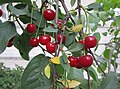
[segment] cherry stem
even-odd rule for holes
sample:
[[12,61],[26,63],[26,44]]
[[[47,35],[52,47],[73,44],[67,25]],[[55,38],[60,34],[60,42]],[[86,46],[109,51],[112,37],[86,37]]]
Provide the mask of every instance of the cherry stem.
[[91,86],[90,75],[88,68],[86,70],[88,78],[88,89],[91,89]]
[[39,31],[42,20],[43,15],[41,14],[40,20],[39,23],[37,30],[35,37],[36,38],[37,38]]
[[104,76],[106,76],[106,74],[101,67],[97,61],[92,51],[89,49],[89,53],[93,56],[93,59],[98,67],[99,67],[102,72],[103,72]]
[[34,8],[32,6],[31,17],[31,25],[32,23],[32,19],[34,11]]

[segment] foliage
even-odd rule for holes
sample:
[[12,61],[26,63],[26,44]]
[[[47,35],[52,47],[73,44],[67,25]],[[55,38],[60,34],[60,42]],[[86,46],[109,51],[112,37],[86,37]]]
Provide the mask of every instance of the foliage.
[[0,89],[20,89],[20,83],[22,75],[24,69],[21,67],[16,65],[16,68],[11,69],[7,67],[4,66],[3,63],[0,63]]
[[[72,85],[73,89],[119,89],[119,77],[117,71],[119,64],[115,61],[119,58],[120,48],[120,15],[116,12],[115,8],[120,8],[120,0],[96,0],[96,2],[92,3],[85,7],[81,5],[81,0],[70,0],[70,2],[72,9],[69,10],[65,3],[65,0],[41,0],[39,6],[36,1],[31,2],[30,0],[11,0],[7,1],[5,0],[1,0],[0,3],[1,5],[7,2],[7,9],[9,13],[9,17],[8,21],[4,22],[0,22],[0,36],[0,53],[4,52],[7,46],[7,43],[9,43],[10,39],[14,37],[13,44],[20,52],[22,58],[26,60],[30,60],[30,62],[26,68],[23,74],[21,82],[21,89],[56,89],[60,89],[64,87],[69,87],[68,80],[73,80],[72,84],[74,84],[76,81],[79,82],[78,85]],[[52,52],[43,47],[40,43],[39,46],[42,50],[43,54],[36,55],[31,61],[29,57],[29,53],[33,47],[29,43],[30,38],[40,38],[38,37],[45,34],[50,35],[52,42],[57,45],[54,51],[49,45],[49,50],[52,50]],[[72,55],[73,56],[78,58],[82,56],[87,54],[91,55],[94,61],[92,66],[86,68],[82,66],[82,68],[76,66],[76,68],[69,65],[68,56]],[[94,48],[86,48],[85,45],[86,44],[84,40],[87,36],[94,36],[97,40],[97,46],[95,43]],[[44,10],[51,8],[54,10],[56,14],[55,20],[47,21],[44,15]],[[35,24],[37,29],[32,33],[27,32],[27,28],[23,27],[23,24],[28,24],[31,23]],[[110,25],[107,30],[103,31],[103,33],[98,32],[98,28],[101,26],[105,26],[110,21]],[[15,25],[15,21],[20,26],[23,33],[18,35]],[[102,37],[106,38],[110,35],[111,37],[108,43],[104,42],[105,43],[100,43]],[[100,45],[104,45],[103,53],[99,54],[97,52]],[[62,36],[59,43],[56,34],[62,34]],[[85,78],[84,72],[87,72],[88,79]],[[58,19],[62,19],[62,23],[58,23]],[[111,65],[114,69],[111,73]],[[80,40],[83,40],[83,43],[79,43]],[[46,56],[46,52],[50,54]],[[17,2],[16,5],[12,3]],[[83,12],[85,13],[81,13],[81,9]],[[62,37],[66,35],[66,38]],[[67,40],[64,43],[63,40]],[[61,83],[62,80],[65,83]],[[61,7],[63,10],[62,12]],[[88,45],[94,44],[93,43]]]

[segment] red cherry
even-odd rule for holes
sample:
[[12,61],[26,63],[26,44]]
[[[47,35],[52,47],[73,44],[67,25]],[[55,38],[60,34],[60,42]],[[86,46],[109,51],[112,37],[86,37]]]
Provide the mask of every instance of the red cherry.
[[69,63],[71,67],[76,67],[78,65],[79,61],[77,57],[69,56],[68,59],[70,63]]
[[12,37],[9,41],[7,45],[7,47],[11,47],[13,45],[12,41],[13,43],[14,37]]
[[85,48],[91,48],[95,47],[97,43],[97,39],[93,36],[87,36],[85,39],[85,44],[84,42]]
[[27,29],[28,32],[31,33],[35,32],[36,28],[35,24],[28,24],[26,29]]
[[46,48],[49,53],[54,53],[55,51],[56,44],[51,42],[49,42],[46,44]]
[[44,18],[49,21],[52,20],[56,19],[55,18],[55,12],[54,11],[50,9],[46,9],[43,13]]
[[[58,43],[59,45],[62,37],[62,34],[58,34],[57,37]],[[66,36],[63,36],[62,44],[63,42],[64,44],[66,40]],[[55,38],[56,40],[56,37]]]
[[0,18],[2,16],[3,12],[0,8]]
[[52,27],[54,27],[54,24],[51,24]]
[[79,57],[79,62],[78,66],[85,67],[90,67],[92,64],[93,63],[93,59],[91,55],[87,55]]
[[84,40],[79,40],[78,44],[79,43],[84,45]]
[[39,36],[39,42],[40,44],[45,45],[49,42],[51,41],[51,37],[48,35],[41,35],[43,36]]
[[36,38],[31,38],[29,42],[32,47],[37,47],[39,44],[39,40]]
[[13,45],[11,40],[10,42],[9,40],[7,47],[11,47]]
[[60,19],[59,18],[57,22],[58,26],[58,29],[62,27],[62,20]]

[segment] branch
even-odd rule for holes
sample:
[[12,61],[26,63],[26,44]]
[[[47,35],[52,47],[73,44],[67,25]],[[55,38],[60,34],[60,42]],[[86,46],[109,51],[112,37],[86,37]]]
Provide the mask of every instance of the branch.
[[97,61],[92,51],[89,49],[89,53],[93,56],[93,59],[98,67],[99,67],[102,72],[103,72],[104,76],[106,76],[105,72],[103,70]]
[[[76,25],[76,22],[75,24],[74,20],[68,10],[66,4],[65,6],[65,1],[64,0],[60,0],[61,3],[65,11],[67,16],[66,15],[66,19],[68,19],[70,18],[74,25]],[[64,24],[66,24],[65,22]],[[69,20],[67,20],[67,21],[68,21]]]
[[[78,8],[78,13],[80,24],[81,22],[81,8]],[[77,7],[80,7],[81,3],[81,0],[78,0],[77,5]]]
[[18,17],[15,17],[17,22],[21,28],[23,30],[24,30],[23,26],[22,26],[17,18]]
[[[66,13],[66,16],[64,20],[64,24],[66,24],[69,19],[71,16],[68,10],[66,4],[65,6],[65,1],[64,0],[60,0],[61,3]],[[62,44],[64,33],[64,32],[66,28],[66,26],[64,26],[62,29],[63,33],[62,31],[62,36],[60,42],[58,50],[58,54],[56,55],[59,55],[60,51],[62,48]]]
[[90,74],[88,68],[86,70],[88,78],[88,89],[91,89],[91,85],[90,78]]

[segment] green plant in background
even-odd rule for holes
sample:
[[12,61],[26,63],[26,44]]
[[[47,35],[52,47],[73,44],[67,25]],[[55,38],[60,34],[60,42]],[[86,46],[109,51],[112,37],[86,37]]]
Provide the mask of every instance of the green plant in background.
[[[5,1],[1,0],[0,3],[1,5],[7,3],[7,9],[9,13],[9,17],[8,21],[4,22],[0,21],[0,53],[5,52],[6,47],[10,47],[13,45],[18,49],[22,58],[26,60],[30,60],[30,62],[25,69],[22,77],[20,89],[66,89],[119,89],[119,74],[117,73],[117,69],[119,65],[116,61],[117,58],[119,58],[120,48],[120,16],[115,10],[115,9],[120,7],[120,0],[98,0],[94,3],[92,3],[85,7],[81,4],[81,0],[70,0],[70,2],[72,9],[69,10],[65,3],[65,0],[40,0],[41,4],[37,5],[37,0],[32,2],[29,0],[15,0]],[[43,53],[36,56],[31,60],[29,58],[29,52],[35,47],[39,47],[42,49]],[[109,21],[111,22],[109,28],[101,33],[96,29],[100,26],[104,26]],[[107,38],[108,35],[112,35],[108,43],[100,43],[101,37]],[[21,28],[23,34],[18,34],[15,25],[15,21]],[[100,45],[104,45],[106,49],[100,48],[103,49],[103,53],[99,54],[98,55],[97,51]],[[114,70],[112,71],[110,70],[113,65]],[[0,16],[2,16],[2,9],[0,12]],[[87,73],[87,78],[85,78],[85,73]],[[26,24],[26,27],[23,27],[23,24]],[[81,13],[82,10],[85,13]],[[47,52],[50,55],[46,55]],[[16,4],[14,5],[14,1]],[[62,12],[61,7],[63,10]]]
[[16,68],[11,69],[7,67],[4,66],[3,63],[0,63],[0,89],[20,89],[21,78],[24,70],[22,67],[16,65]]

